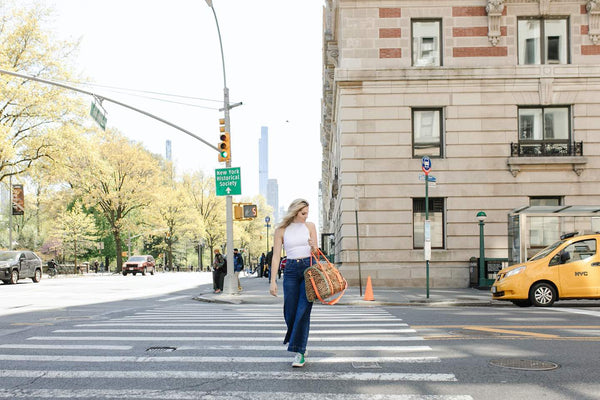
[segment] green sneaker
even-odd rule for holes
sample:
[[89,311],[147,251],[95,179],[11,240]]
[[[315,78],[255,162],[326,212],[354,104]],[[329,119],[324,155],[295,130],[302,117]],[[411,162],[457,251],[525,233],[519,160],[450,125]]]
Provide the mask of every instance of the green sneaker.
[[305,361],[304,354],[300,353],[297,353],[292,364],[292,367],[302,367],[305,365]]

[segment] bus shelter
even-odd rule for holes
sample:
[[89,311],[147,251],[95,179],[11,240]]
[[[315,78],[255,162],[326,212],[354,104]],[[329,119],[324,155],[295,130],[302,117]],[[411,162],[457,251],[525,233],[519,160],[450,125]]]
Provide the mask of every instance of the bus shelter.
[[600,232],[600,206],[528,206],[512,210],[508,215],[508,239],[509,261],[510,265],[524,262],[545,247],[559,240],[562,234],[573,232],[585,233]]

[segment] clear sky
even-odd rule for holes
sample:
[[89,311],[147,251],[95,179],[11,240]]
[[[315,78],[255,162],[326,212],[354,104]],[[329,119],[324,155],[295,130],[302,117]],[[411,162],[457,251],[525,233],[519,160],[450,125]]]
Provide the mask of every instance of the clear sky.
[[[242,197],[258,195],[258,142],[262,125],[269,127],[269,178],[278,178],[280,203],[286,207],[295,198],[304,197],[312,204],[310,220],[318,222],[318,184],[321,174],[320,120],[321,116],[323,0],[213,0],[220,27],[224,50],[226,74],[231,103],[243,102],[242,106],[231,109],[232,166],[242,169]],[[217,144],[224,86],[218,36],[213,13],[204,0],[39,0],[55,10],[55,29],[59,38],[81,39],[77,70],[94,82],[108,87],[96,88],[97,92],[150,112],[187,129],[211,143]],[[217,152],[183,133],[139,114],[105,102],[109,127],[116,128],[129,137],[143,143],[148,150],[164,155],[166,140],[172,140],[172,154],[178,171],[202,170],[214,176],[214,169],[224,167],[217,160]],[[132,95],[110,87],[151,92]],[[165,97],[155,92],[189,97]],[[190,106],[176,103],[194,103]]]

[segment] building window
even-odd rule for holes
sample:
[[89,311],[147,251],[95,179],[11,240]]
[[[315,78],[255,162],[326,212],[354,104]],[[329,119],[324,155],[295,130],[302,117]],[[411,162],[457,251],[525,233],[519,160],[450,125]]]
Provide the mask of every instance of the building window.
[[565,64],[569,63],[568,44],[568,19],[519,19],[518,24],[518,57],[519,65],[538,64]]
[[[444,234],[444,217],[445,213],[444,198],[433,198],[429,197],[429,216],[431,231],[431,248],[443,249],[445,245]],[[425,198],[413,198],[413,249],[424,249],[424,225],[426,212],[425,207]]]
[[442,109],[412,109],[413,133],[413,157],[418,158],[426,155],[432,157],[443,157],[442,148],[443,144],[442,139]]
[[563,205],[563,197],[561,196],[534,196],[530,197],[530,206],[550,206],[554,207]]
[[417,20],[412,22],[412,56],[413,66],[441,66],[441,21],[437,20]]
[[[536,248],[545,247],[558,240],[560,236],[560,218],[551,216],[536,216],[534,213],[527,217],[530,219],[529,225],[530,227],[529,235],[531,248]],[[563,196],[532,196],[530,199],[530,206],[545,206],[554,207],[563,205]]]
[[570,107],[522,107],[518,109],[519,137],[519,144],[520,148],[519,155],[530,156],[541,156],[568,155],[572,153],[570,141],[571,136],[570,131]]

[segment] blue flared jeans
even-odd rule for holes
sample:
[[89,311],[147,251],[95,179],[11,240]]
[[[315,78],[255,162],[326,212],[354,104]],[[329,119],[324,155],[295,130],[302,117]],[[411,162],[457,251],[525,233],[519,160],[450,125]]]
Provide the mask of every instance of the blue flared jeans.
[[287,327],[287,332],[284,340],[284,344],[288,344],[288,351],[305,354],[309,334],[310,324],[310,316],[312,308],[312,303],[307,300],[305,288],[304,274],[304,270],[310,266],[310,257],[299,259],[288,259],[284,271],[284,279],[283,283],[284,297],[284,316]]

